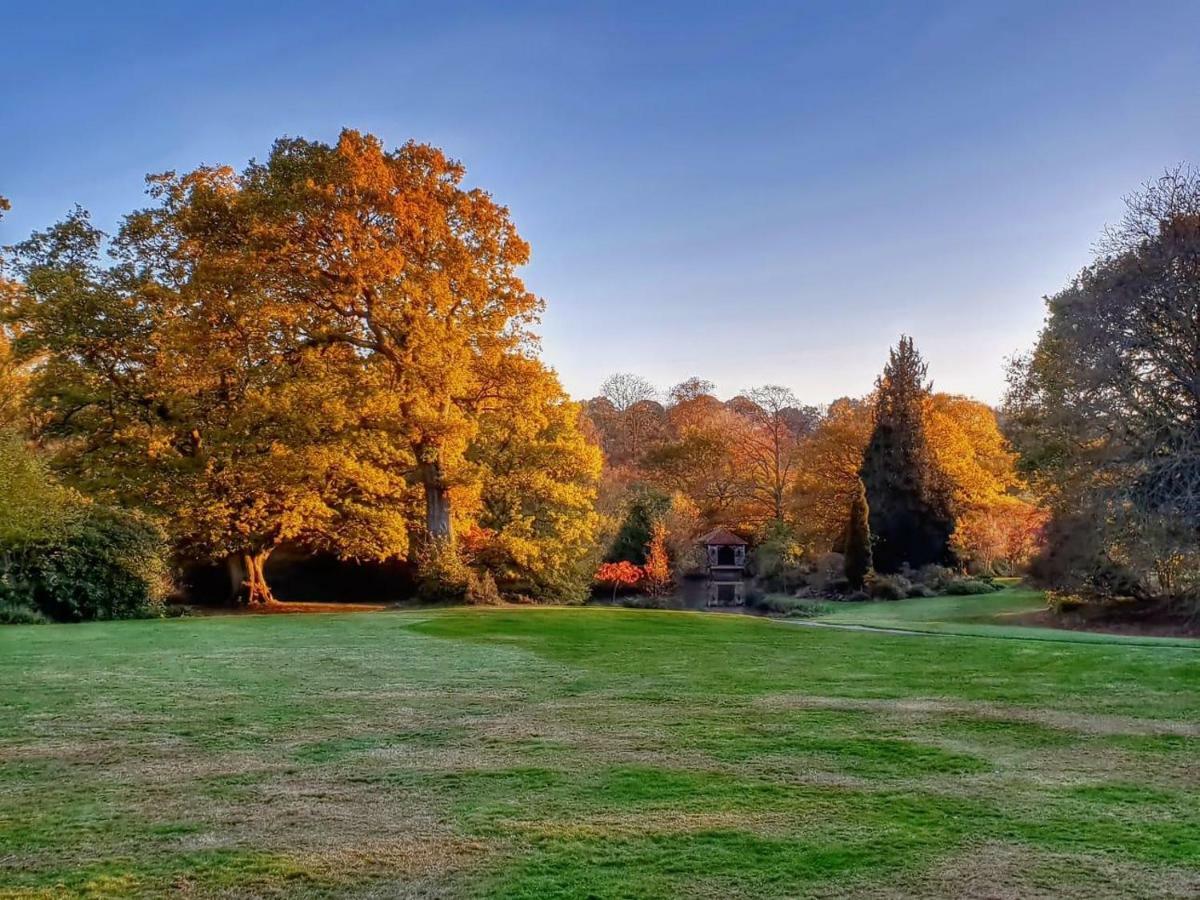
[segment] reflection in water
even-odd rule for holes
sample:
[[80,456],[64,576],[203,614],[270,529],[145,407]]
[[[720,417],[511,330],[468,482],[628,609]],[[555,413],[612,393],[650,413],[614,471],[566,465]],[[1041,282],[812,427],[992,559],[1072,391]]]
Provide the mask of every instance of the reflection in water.
[[[740,606],[723,606],[709,607],[708,602],[710,581],[705,577],[689,577],[680,579],[675,592],[670,596],[664,598],[654,606],[667,609],[692,610],[722,609],[743,610]],[[597,605],[613,605],[610,595],[602,595],[594,598],[591,603]],[[622,598],[618,597],[616,605],[637,605],[630,602],[634,598]]]

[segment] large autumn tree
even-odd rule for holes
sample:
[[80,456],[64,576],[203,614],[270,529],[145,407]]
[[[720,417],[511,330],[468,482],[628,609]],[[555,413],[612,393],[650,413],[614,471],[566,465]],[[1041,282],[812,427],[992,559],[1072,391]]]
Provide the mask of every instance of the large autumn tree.
[[649,381],[633,373],[614,373],[601,384],[601,393],[588,403],[588,414],[599,433],[607,464],[611,469],[627,471],[631,476],[640,468],[645,453],[666,438],[667,424],[664,409],[657,399],[658,391]]
[[358,425],[371,411],[359,398],[374,396],[354,354],[296,346],[268,311],[251,253],[245,251],[227,171],[205,169],[186,178],[153,181],[158,206],[128,217],[115,240],[116,265],[104,263],[103,236],[80,210],[16,248],[23,290],[9,312],[20,355],[35,362],[30,397],[39,412],[39,435],[71,482],[92,495],[158,513],[185,556],[228,561],[235,595],[252,604],[273,599],[263,571],[268,556],[281,542],[292,541],[347,556],[383,558],[403,551],[406,534],[399,497],[405,482],[390,475],[397,451]]
[[709,526],[740,523],[745,517],[748,481],[746,471],[737,458],[736,450],[746,423],[739,415],[714,396],[712,383],[693,377],[672,388],[666,412],[667,432],[663,439],[646,451],[640,463],[647,482],[667,495],[679,494],[688,499],[702,521]]
[[[346,130],[335,145],[290,138],[277,142],[267,160],[244,168],[209,167],[151,177],[152,206],[127,218],[115,242],[116,265],[101,262],[102,237],[80,213],[21,248],[27,299],[13,315],[26,356],[40,359],[38,396],[48,418],[47,433],[82,484],[150,505],[168,518],[185,550],[227,558],[251,599],[270,599],[262,573],[268,553],[284,540],[353,557],[396,556],[417,537],[423,559],[443,559],[460,569],[454,527],[480,525],[503,538],[511,570],[537,571],[540,584],[577,584],[588,566],[578,559],[593,523],[586,513],[568,528],[566,510],[590,507],[596,460],[553,376],[537,361],[531,328],[542,305],[515,274],[530,252],[502,208],[483,191],[464,187],[464,168],[434,148],[411,143],[390,151],[375,138]],[[502,494],[521,490],[521,452],[558,474],[562,491],[531,490],[517,515],[501,516]]]
[[298,139],[278,140],[267,159],[234,177],[239,219],[275,315],[302,348],[345,347],[382,370],[395,405],[394,430],[412,455],[411,479],[424,491],[424,533],[438,540],[453,538],[455,489],[468,479],[464,459],[483,411],[501,401],[493,377],[503,356],[529,351],[534,342],[529,330],[543,304],[518,278],[517,269],[529,259],[529,245],[519,237],[506,209],[483,190],[464,187],[465,167],[434,147],[413,142],[388,150],[378,138],[346,129],[334,145]]
[[1045,511],[1034,502],[1028,486],[1017,470],[1017,455],[1001,432],[994,409],[983,403],[956,395],[934,393],[927,408],[926,432],[936,464],[949,483],[955,519],[952,546],[960,561],[976,572],[1009,574],[1028,563],[1037,548],[1046,519]]

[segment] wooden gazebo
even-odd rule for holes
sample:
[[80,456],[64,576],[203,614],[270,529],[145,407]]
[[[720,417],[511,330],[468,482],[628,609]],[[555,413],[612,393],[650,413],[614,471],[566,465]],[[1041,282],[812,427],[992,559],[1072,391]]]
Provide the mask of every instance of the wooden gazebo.
[[708,582],[708,605],[742,605],[744,601],[744,579],[746,564],[747,541],[727,529],[718,528],[696,540],[706,549]]

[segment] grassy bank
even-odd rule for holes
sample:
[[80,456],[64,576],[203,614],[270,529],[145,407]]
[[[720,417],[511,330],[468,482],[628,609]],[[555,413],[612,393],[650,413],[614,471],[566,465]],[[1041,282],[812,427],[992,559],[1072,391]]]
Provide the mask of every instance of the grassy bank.
[[1032,626],[1021,622],[1031,614],[1043,610],[1046,604],[1044,592],[1012,585],[997,593],[972,596],[945,596],[892,602],[842,603],[827,604],[823,609],[827,611],[815,620],[828,624],[851,625],[882,629],[909,630],[930,633],[1090,643],[1144,644],[1150,646],[1200,647],[1197,639],[1111,634]]

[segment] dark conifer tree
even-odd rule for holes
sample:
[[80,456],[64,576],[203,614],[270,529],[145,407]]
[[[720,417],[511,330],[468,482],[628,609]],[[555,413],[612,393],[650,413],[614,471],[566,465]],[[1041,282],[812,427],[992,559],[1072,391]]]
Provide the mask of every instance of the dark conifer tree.
[[927,368],[911,338],[902,336],[877,383],[873,430],[860,472],[869,506],[869,527],[874,539],[873,553],[875,569],[885,573],[896,572],[906,563],[915,568],[929,563],[948,564],[954,562],[949,540],[954,528],[949,486],[935,462],[925,434],[925,408],[930,396],[930,384],[926,382]]
[[852,502],[844,540],[845,574],[851,588],[857,590],[862,588],[868,575],[872,569],[873,563],[869,522],[869,509],[864,485],[861,477],[858,481],[857,490]]

